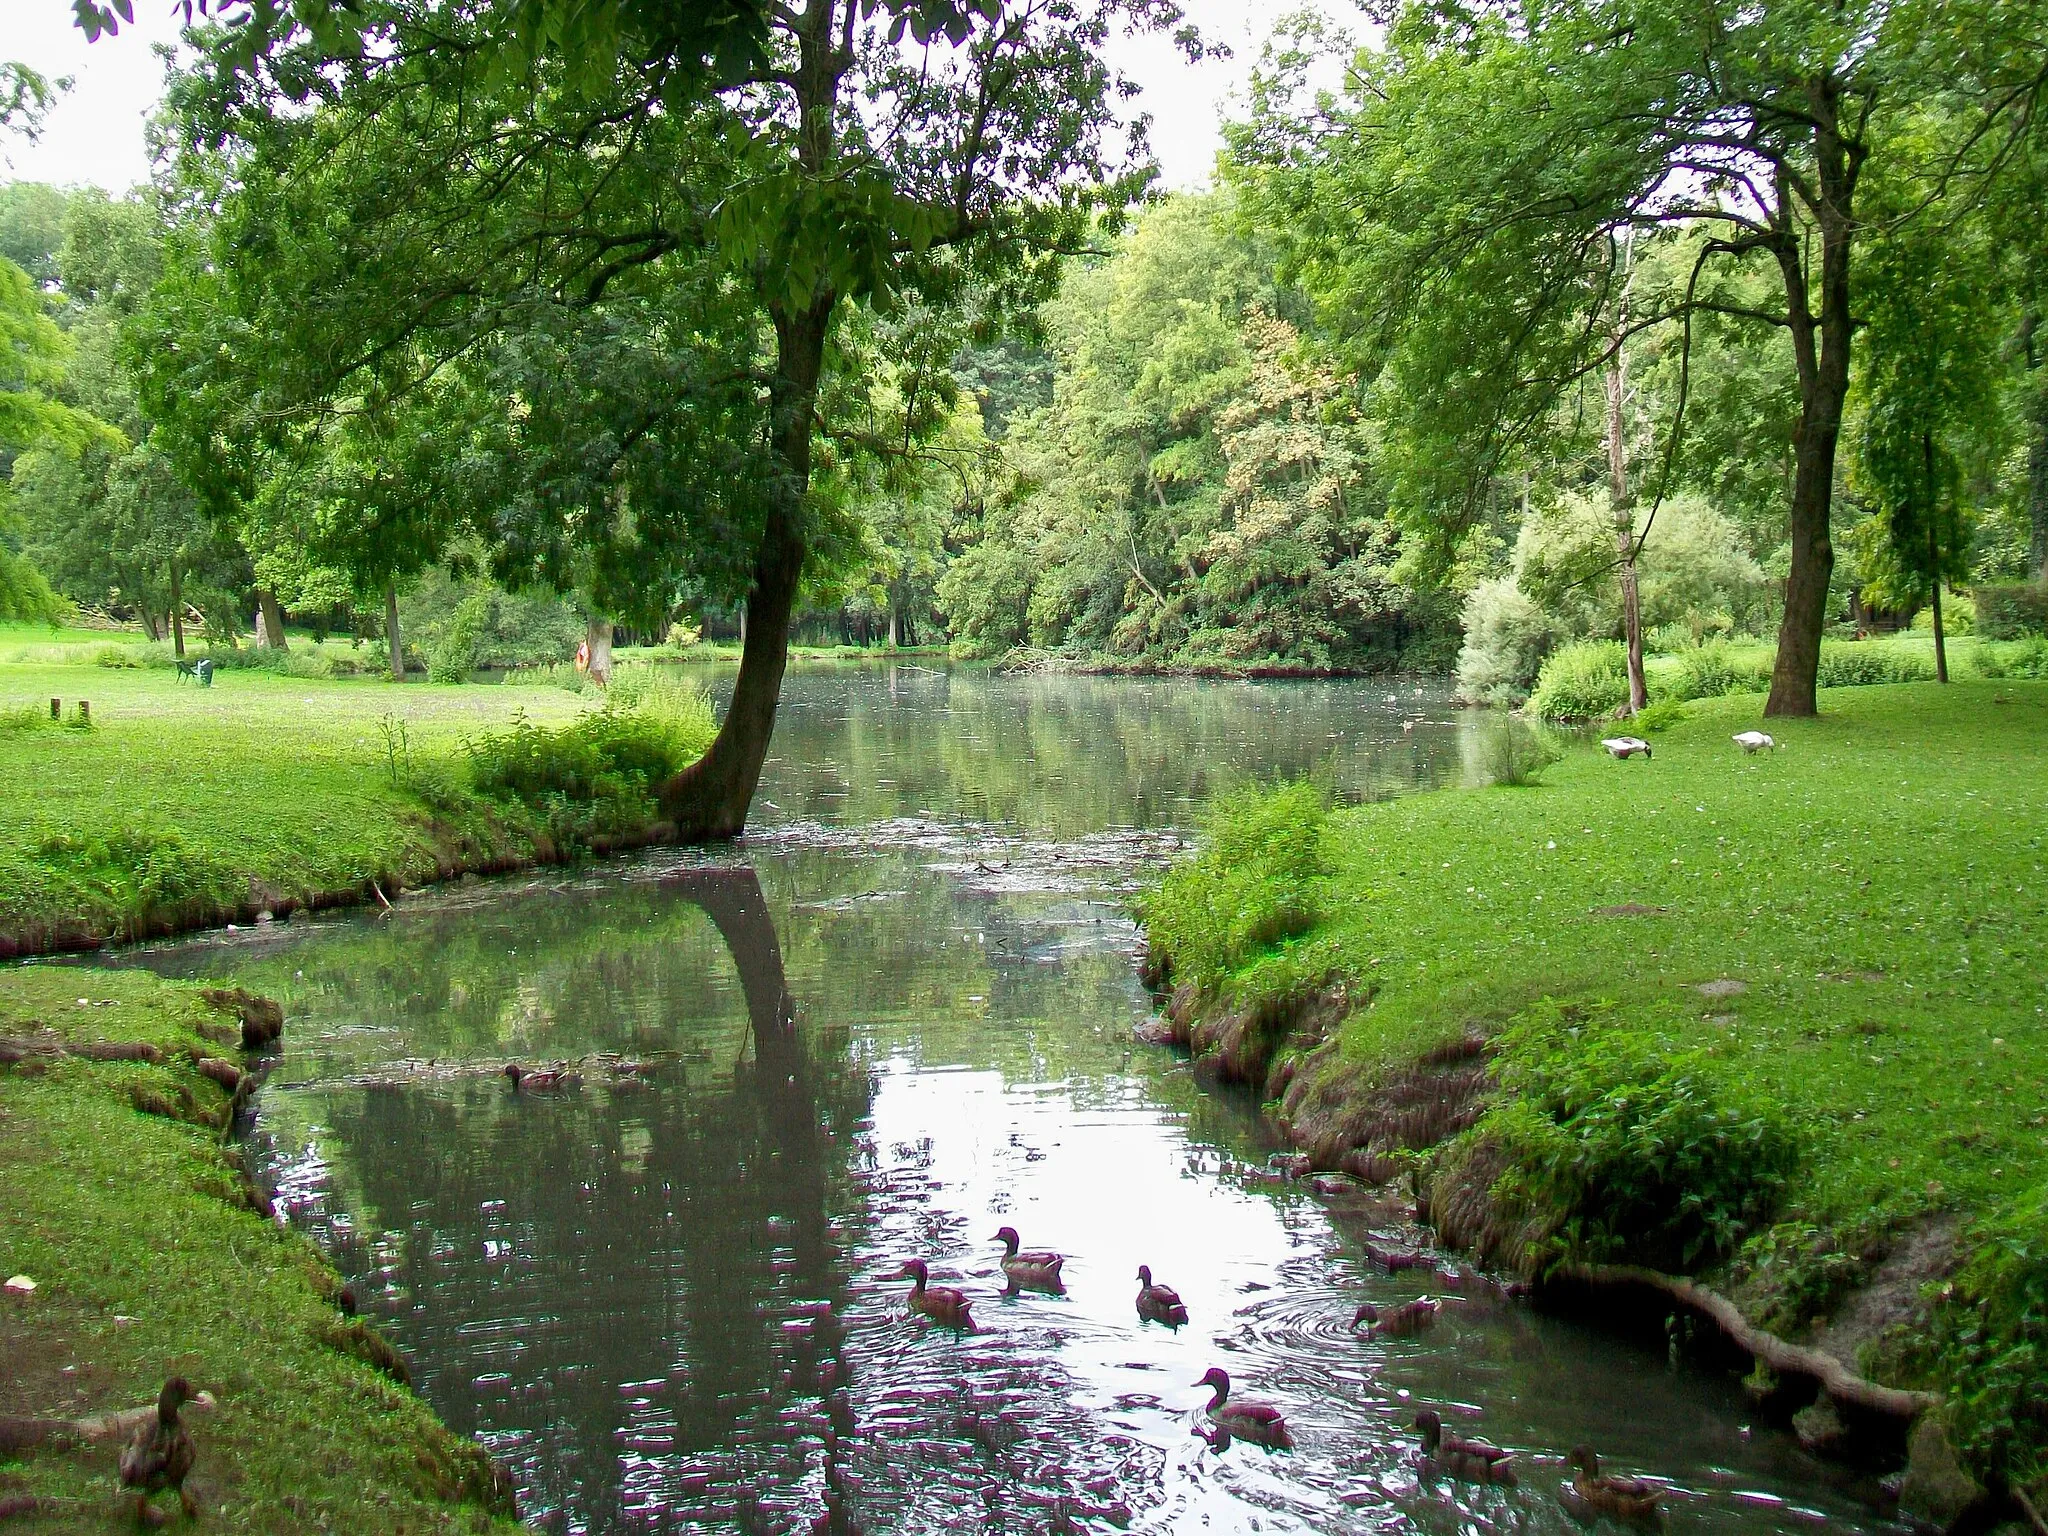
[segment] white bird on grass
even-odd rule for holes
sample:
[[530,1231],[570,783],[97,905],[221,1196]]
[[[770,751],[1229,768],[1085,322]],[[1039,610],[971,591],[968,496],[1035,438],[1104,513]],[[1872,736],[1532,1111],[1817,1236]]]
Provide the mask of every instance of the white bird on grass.
[[1602,739],[1600,744],[1609,754],[1618,760],[1626,759],[1639,755],[1649,760],[1652,756],[1651,745],[1642,739],[1630,736]]
[[1775,750],[1776,743],[1770,735],[1760,731],[1751,730],[1735,734],[1732,738],[1742,749],[1746,755],[1765,749]]

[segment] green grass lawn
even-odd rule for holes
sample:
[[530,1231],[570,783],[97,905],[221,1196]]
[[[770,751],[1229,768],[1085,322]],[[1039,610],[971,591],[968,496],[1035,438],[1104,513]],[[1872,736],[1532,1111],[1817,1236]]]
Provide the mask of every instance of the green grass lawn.
[[2048,1431],[2048,1162],[2048,684],[1975,682],[1825,690],[1819,720],[1765,722],[1781,749],[1745,758],[1729,735],[1759,725],[1757,697],[1704,700],[1656,740],[1653,760],[1616,761],[1582,741],[1535,786],[1444,792],[1328,815],[1313,841],[1326,875],[1307,873],[1285,823],[1170,877],[1145,914],[1175,973],[1223,998],[1281,997],[1343,977],[1354,1004],[1316,1070],[1368,1087],[1474,1029],[1493,1041],[1497,1107],[1437,1164],[1449,1168],[1489,1139],[1511,1170],[1492,1194],[1511,1205],[1551,1206],[1538,1258],[1630,1258],[1629,1201],[1683,1171],[1687,1193],[1728,1204],[1700,1220],[1755,1218],[1703,1246],[1695,1261],[1786,1332],[1817,1333],[1887,1239],[1944,1215],[1961,1231],[1954,1290],[1931,1308],[1929,1331],[1875,1349],[1869,1367],[1957,1393],[1964,1437],[1979,1465],[2039,1471]]
[[[26,1274],[37,1286],[31,1296],[0,1295],[0,1416],[77,1418],[150,1402],[168,1374],[179,1373],[218,1398],[217,1412],[186,1415],[199,1451],[193,1479],[204,1529],[269,1533],[519,1529],[493,1513],[492,1473],[478,1448],[443,1429],[423,1402],[350,1352],[357,1341],[332,1301],[339,1283],[309,1242],[252,1210],[222,1131],[229,1094],[192,1067],[195,1054],[237,1059],[235,1014],[207,1005],[196,988],[133,971],[89,971],[43,966],[10,971],[0,992],[0,1038],[47,1043],[144,1042],[164,1054],[161,1065],[52,1055],[0,1070],[0,1275]],[[131,1504],[117,1502],[118,1443],[0,1453],[0,1498],[27,1494],[50,1503],[18,1524],[26,1532],[93,1532],[135,1528]]]
[[[452,854],[518,851],[481,801],[443,794],[430,806],[403,770],[407,753],[417,771],[445,765],[435,782],[447,785],[465,737],[503,728],[517,713],[544,724],[565,722],[594,706],[560,689],[298,678],[254,669],[222,670],[207,690],[166,670],[49,664],[0,666],[0,864],[0,935],[22,935],[38,924],[73,923],[106,934],[150,904],[167,909],[182,901],[246,901],[254,885],[301,901],[315,892],[351,889],[380,876],[421,879]],[[92,729],[53,728],[46,722],[52,697],[73,721],[80,698],[91,702]],[[392,742],[401,728],[400,772],[391,773]]]

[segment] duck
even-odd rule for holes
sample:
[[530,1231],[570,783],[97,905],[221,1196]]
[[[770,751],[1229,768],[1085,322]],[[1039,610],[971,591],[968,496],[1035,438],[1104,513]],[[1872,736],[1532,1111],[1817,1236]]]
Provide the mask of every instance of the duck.
[[1063,1255],[1047,1250],[1019,1252],[1020,1239],[1016,1230],[1006,1224],[990,1240],[1004,1244],[1005,1252],[1001,1265],[1012,1291],[1024,1288],[1063,1293],[1061,1273],[1065,1260]]
[[928,1267],[923,1260],[912,1259],[905,1262],[899,1272],[889,1278],[896,1280],[910,1279],[914,1282],[909,1298],[910,1311],[950,1328],[971,1333],[974,1326],[969,1310],[971,1304],[965,1293],[955,1288],[928,1285]]
[[1414,1420],[1421,1437],[1421,1463],[1425,1473],[1440,1473],[1460,1480],[1512,1487],[1518,1481],[1510,1451],[1481,1442],[1444,1434],[1439,1414],[1425,1409]]
[[1373,1336],[1389,1337],[1410,1335],[1432,1326],[1438,1315],[1440,1303],[1430,1298],[1419,1298],[1382,1311],[1371,1302],[1362,1303],[1358,1308],[1352,1324],[1354,1331],[1362,1324],[1369,1324],[1369,1331]]
[[189,1518],[197,1517],[197,1503],[183,1485],[197,1458],[194,1443],[179,1417],[179,1409],[197,1395],[184,1377],[167,1379],[160,1393],[155,1418],[140,1425],[119,1459],[120,1486],[137,1491],[137,1521],[146,1524],[160,1523],[161,1517],[151,1507],[152,1495],[167,1488],[176,1492],[184,1514]]
[[1141,1321],[1162,1323],[1174,1329],[1189,1323],[1189,1315],[1185,1305],[1174,1289],[1154,1283],[1152,1273],[1148,1265],[1141,1265],[1136,1273],[1141,1287],[1136,1299],[1136,1308]]
[[1436,1269],[1435,1260],[1428,1254],[1413,1250],[1385,1249],[1368,1242],[1362,1245],[1363,1250],[1370,1261],[1383,1267],[1390,1275],[1409,1269]]
[[545,1092],[578,1087],[582,1081],[581,1074],[570,1069],[565,1062],[544,1070],[525,1068],[515,1063],[506,1066],[502,1072],[512,1083],[513,1091]]
[[1774,738],[1765,732],[1754,730],[1734,734],[1731,739],[1742,748],[1745,755],[1751,755],[1760,750],[1769,749],[1774,751],[1776,746]]
[[1631,736],[1600,739],[1600,744],[1609,754],[1618,760],[1624,760],[1638,755],[1649,761],[1653,757],[1651,746],[1643,739]]
[[1623,1522],[1657,1519],[1662,1489],[1642,1478],[1601,1474],[1597,1454],[1584,1444],[1572,1448],[1566,1464],[1575,1469],[1572,1482],[1560,1490],[1560,1496],[1570,1514],[1583,1519],[1603,1515]]
[[1212,1426],[1226,1435],[1244,1439],[1275,1449],[1293,1449],[1294,1443],[1283,1416],[1273,1405],[1244,1399],[1230,1401],[1230,1378],[1224,1370],[1212,1366],[1194,1386],[1209,1388],[1213,1394],[1205,1412]]

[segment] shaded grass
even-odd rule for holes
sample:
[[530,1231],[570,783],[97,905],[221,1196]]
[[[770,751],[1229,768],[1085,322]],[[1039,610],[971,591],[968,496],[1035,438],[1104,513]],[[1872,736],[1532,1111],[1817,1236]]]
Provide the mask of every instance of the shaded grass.
[[[190,1054],[234,1055],[235,1017],[205,1003],[198,988],[139,973],[34,967],[9,970],[0,993],[0,1036],[151,1043],[167,1054],[167,1065],[63,1059],[0,1070],[0,1271],[36,1279],[32,1297],[0,1296],[0,1414],[67,1418],[143,1404],[174,1371],[219,1397],[219,1412],[189,1417],[200,1454],[192,1483],[208,1529],[258,1532],[518,1529],[492,1513],[491,1471],[477,1448],[443,1430],[423,1403],[338,1347],[337,1279],[308,1241],[251,1210],[232,1151],[221,1139],[229,1095],[189,1065]],[[117,1444],[77,1449],[38,1447],[0,1464],[0,1490],[59,1500],[58,1508],[8,1528],[68,1532],[132,1528],[131,1505],[115,1505]],[[137,1109],[138,1100],[185,1107],[183,1119]]]
[[[1755,698],[1702,700],[1659,736],[1655,760],[1617,762],[1581,745],[1534,789],[1449,792],[1332,814],[1323,833],[1320,923],[1227,965],[1169,954],[1176,977],[1245,1002],[1337,975],[1370,997],[1341,1027],[1334,1067],[1368,1083],[1475,1029],[1496,1040],[1496,1072],[1511,1084],[1552,1083],[1606,1061],[1603,1084],[1582,1084],[1578,1103],[1626,1101],[1660,1076],[1702,1096],[1714,1125],[1754,1126],[1797,1147],[1796,1163],[1767,1219],[1741,1220],[1693,1257],[1775,1327],[1814,1333],[1859,1272],[1859,1254],[1937,1211],[1957,1218],[1963,1237],[1956,1289],[1934,1306],[1934,1340],[1896,1339],[1867,1353],[1873,1369],[1961,1394],[1963,1439],[1979,1467],[2037,1473],[2048,1434],[2048,908],[2048,685],[2011,681],[1828,690],[1820,720],[1768,722],[1783,750],[1744,758],[1728,736],[1758,723]],[[1494,1114],[1469,1133],[1507,1149],[1524,1199],[1559,1198],[1559,1168],[1583,1167],[1591,1130],[1569,1105],[1545,1122],[1577,1142],[1544,1162],[1543,1136]],[[1590,1244],[1617,1202],[1552,1210],[1550,1257],[1608,1257]],[[1637,1178],[1648,1189],[1673,1150],[1663,1142],[1640,1154]],[[1151,900],[1177,903],[1203,882],[1182,877]],[[1972,1396],[2004,1367],[2008,1387]]]

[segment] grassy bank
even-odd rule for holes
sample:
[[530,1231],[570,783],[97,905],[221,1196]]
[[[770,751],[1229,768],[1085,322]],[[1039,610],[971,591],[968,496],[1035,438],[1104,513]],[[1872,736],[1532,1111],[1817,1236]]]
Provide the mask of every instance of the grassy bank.
[[[262,1216],[225,1136],[232,1095],[194,1060],[241,1062],[237,1010],[145,973],[36,967],[8,971],[0,991],[0,1041],[33,1047],[0,1070],[0,1272],[34,1279],[31,1295],[0,1294],[0,1419],[74,1419],[148,1403],[169,1373],[180,1373],[219,1400],[214,1413],[187,1412],[199,1455],[191,1483],[207,1529],[272,1533],[516,1529],[479,1448],[446,1432],[419,1399],[368,1363],[378,1344],[336,1310],[337,1278],[308,1242]],[[7,1529],[62,1532],[132,1528],[132,1505],[116,1503],[117,1443],[64,1443],[0,1451],[0,1501],[34,1497],[39,1506]],[[112,1043],[143,1059],[96,1060],[83,1052]]]
[[[677,684],[621,687],[610,711],[560,689],[430,685],[291,676],[253,669],[222,672],[206,690],[165,670],[104,667],[88,663],[0,664],[0,866],[0,954],[250,917],[449,874],[554,856],[587,835],[628,837],[654,816],[643,781],[657,764],[644,752],[651,722],[669,761],[685,761],[707,742],[712,722],[700,695]],[[614,748],[630,736],[636,755],[621,773]],[[62,699],[63,724],[49,721],[49,700]],[[91,726],[78,725],[79,700],[91,703]]]
[[1177,986],[1176,1018],[1274,1096],[1291,1131],[1323,1161],[1383,1174],[1413,1165],[1441,1226],[1499,1262],[1539,1275],[1573,1263],[1639,1263],[1706,1276],[1767,1327],[1835,1354],[1879,1380],[1943,1393],[1964,1456],[1981,1475],[2039,1482],[2048,1432],[2048,684],[1976,683],[1828,690],[1817,721],[1769,722],[1782,750],[1744,758],[1728,736],[1759,724],[1755,696],[1701,701],[1657,740],[1654,759],[1617,762],[1580,743],[1533,786],[1450,792],[1326,815],[1306,788],[1229,806],[1202,857],[1172,873],[1144,907],[1157,967]]

